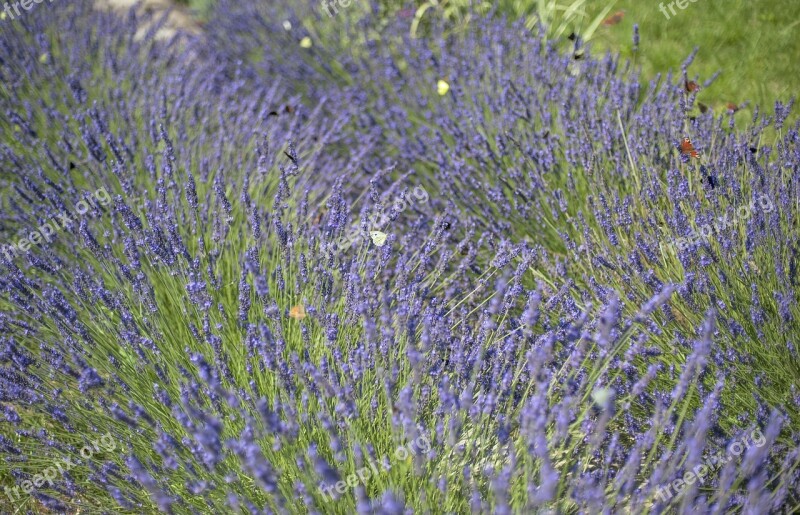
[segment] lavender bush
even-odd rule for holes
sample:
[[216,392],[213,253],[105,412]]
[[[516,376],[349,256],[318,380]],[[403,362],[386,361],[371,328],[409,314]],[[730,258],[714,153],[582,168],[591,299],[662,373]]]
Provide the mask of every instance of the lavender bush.
[[[797,301],[799,127],[788,125],[789,105],[740,129],[728,117],[690,116],[693,100],[681,87],[691,65],[644,88],[627,63],[533,37],[523,26],[485,16],[458,35],[433,25],[427,38],[409,39],[403,27],[372,12],[327,20],[303,1],[290,8],[222,2],[203,36],[181,35],[169,41],[134,37],[142,20],[117,18],[80,1],[29,16],[0,33],[2,242],[14,242],[103,187],[114,199],[66,225],[58,238],[0,258],[0,505],[3,513],[438,513],[787,512],[799,505]],[[669,243],[766,194],[776,208],[725,226],[717,237],[678,247]],[[377,214],[390,218],[385,246],[377,246],[367,237]],[[695,482],[687,474],[725,452],[735,457]],[[676,144],[688,135],[703,153],[700,160],[681,155]],[[65,460],[74,465],[45,483],[35,476]],[[366,236],[349,249],[337,243],[355,230]],[[106,434],[116,446],[80,452]],[[764,437],[736,453],[733,447],[756,433]],[[428,203],[410,201],[419,184],[429,195]],[[395,199],[410,200],[402,215]]]

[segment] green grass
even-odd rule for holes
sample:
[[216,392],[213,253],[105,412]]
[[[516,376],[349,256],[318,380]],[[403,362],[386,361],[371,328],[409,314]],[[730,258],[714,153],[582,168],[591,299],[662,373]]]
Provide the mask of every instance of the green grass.
[[[751,103],[739,116],[742,123],[750,120],[752,106],[759,105],[771,111],[776,100],[787,101],[800,90],[800,40],[797,36],[800,25],[800,3],[794,0],[698,0],[682,10],[675,6],[676,15],[667,19],[659,9],[659,1],[643,2],[639,0],[620,0],[615,8],[627,11],[623,21],[616,26],[602,27],[594,34],[595,51],[619,51],[623,56],[632,57],[632,35],[634,22],[639,24],[641,39],[635,62],[642,66],[642,78],[648,81],[660,73],[670,70],[679,71],[681,63],[696,46],[700,51],[689,70],[690,77],[699,76],[698,84],[720,71],[719,79],[699,93],[698,100],[714,108],[717,113],[724,112],[726,102]],[[606,2],[590,0],[589,13],[593,14],[602,10]]]

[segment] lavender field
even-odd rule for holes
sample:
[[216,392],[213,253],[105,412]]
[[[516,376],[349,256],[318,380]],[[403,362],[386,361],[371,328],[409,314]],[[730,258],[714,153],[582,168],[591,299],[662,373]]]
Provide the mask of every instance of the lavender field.
[[642,39],[636,27],[626,54],[594,52],[584,37],[482,11],[454,20],[406,10],[388,16],[383,2],[216,1],[196,28],[174,27],[166,17],[104,10],[87,0],[42,1],[0,28],[0,514],[559,514],[674,513],[791,514],[800,511],[800,126],[791,101],[752,107],[752,117],[698,105],[697,93],[714,82],[693,72],[691,47],[681,68],[644,80],[634,58]]

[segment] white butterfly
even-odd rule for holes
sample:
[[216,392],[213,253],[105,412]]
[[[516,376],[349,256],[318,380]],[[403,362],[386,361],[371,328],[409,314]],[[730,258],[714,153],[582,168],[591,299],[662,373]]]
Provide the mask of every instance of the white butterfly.
[[593,391],[591,395],[596,404],[603,409],[607,410],[612,407],[614,403],[615,391],[613,388],[600,388]]
[[381,248],[385,243],[387,238],[387,234],[379,231],[371,231],[370,236],[374,244]]

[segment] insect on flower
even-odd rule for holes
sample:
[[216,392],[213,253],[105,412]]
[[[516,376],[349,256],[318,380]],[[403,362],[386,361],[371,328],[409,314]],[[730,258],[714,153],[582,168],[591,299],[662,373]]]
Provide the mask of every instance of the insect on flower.
[[[292,106],[287,104],[283,109],[283,112],[289,114],[293,113],[296,109]],[[272,116],[279,116],[279,112],[275,110],[273,110],[268,113],[267,117]]]
[[711,188],[711,189],[715,189],[716,185],[717,185],[717,181],[713,174],[708,172],[707,168],[700,164],[700,172]]
[[685,81],[685,89],[686,91],[691,93],[692,92],[698,91],[701,89],[699,85],[696,82],[692,81]]
[[593,399],[597,406],[604,410],[611,410],[613,407],[615,392],[613,388],[600,388],[593,391],[591,395]]
[[383,246],[385,243],[388,235],[380,231],[371,231],[370,236],[374,244],[379,247]]
[[294,156],[290,154],[284,150],[284,154],[288,157],[295,166],[299,166],[298,165],[296,156]]
[[733,103],[730,102],[726,104],[727,109],[729,112],[730,113],[734,113],[738,111],[740,109],[739,106]]
[[300,320],[306,317],[306,312],[303,305],[296,305],[290,309],[289,316],[294,319]]
[[693,158],[699,158],[699,154],[688,137],[684,137],[680,145],[680,150],[682,154],[687,155]]
[[437,84],[437,91],[440,96],[446,95],[450,88],[449,84],[445,81],[440,79]]

